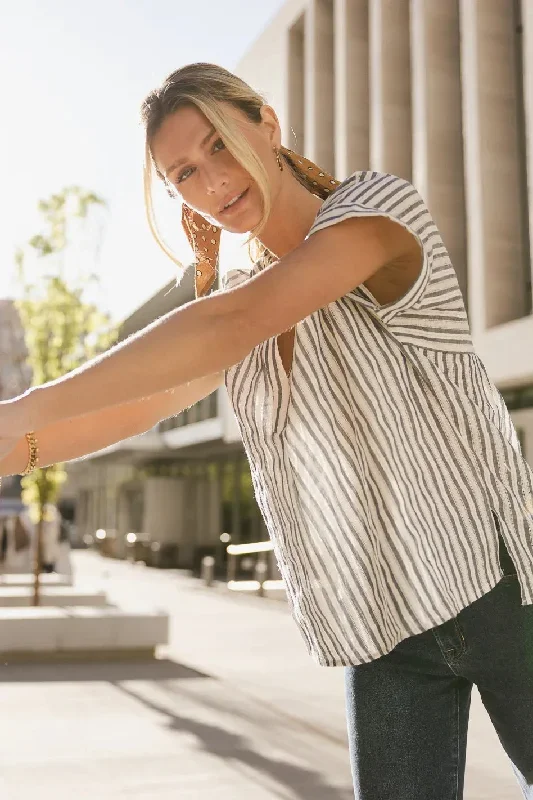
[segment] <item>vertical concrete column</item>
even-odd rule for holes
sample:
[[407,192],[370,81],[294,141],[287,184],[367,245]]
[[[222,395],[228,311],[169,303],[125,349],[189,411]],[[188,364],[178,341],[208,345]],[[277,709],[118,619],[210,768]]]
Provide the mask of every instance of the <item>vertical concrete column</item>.
[[370,94],[370,165],[372,169],[391,173],[410,180],[412,172],[410,43],[409,10],[409,0],[369,0]]
[[288,35],[288,110],[287,117],[289,124],[289,128],[287,140],[289,147],[297,152],[305,154],[305,30],[305,15],[304,13],[289,30]]
[[459,0],[410,0],[413,143],[413,182],[425,199],[440,230],[457,272],[463,296],[467,301],[467,257],[463,151],[460,48]]
[[335,165],[335,122],[334,47],[333,0],[310,0],[305,19],[305,137],[306,155],[321,167],[334,173]]
[[208,519],[209,517],[209,480],[203,476],[199,476],[196,481],[196,500],[197,504],[196,517],[197,532],[196,541],[196,546],[203,546],[211,543],[209,535]]
[[182,482],[178,478],[162,477],[148,477],[145,483],[145,500],[143,516],[143,532],[151,535],[153,539],[163,543],[178,541],[178,520],[181,516],[183,499],[180,490]]
[[100,526],[99,517],[99,502],[98,487],[93,484],[90,489],[89,502],[89,516],[88,514],[90,529],[93,536],[95,532]]
[[496,0],[460,0],[465,151],[466,197],[469,228],[468,246],[470,318],[474,335],[525,315],[529,304],[526,289],[524,265],[528,248],[528,233],[524,229],[522,209],[523,198],[522,181],[526,166],[519,144],[519,106],[523,101],[517,90],[516,35],[513,3]]
[[219,481],[212,478],[208,481],[207,490],[208,494],[206,498],[207,515],[206,530],[209,543],[215,544],[219,544],[219,538],[222,531],[220,526],[221,522],[221,515],[220,511],[221,499],[220,485]]
[[[531,243],[533,239],[533,216],[530,211],[533,207],[533,4],[528,0],[522,0],[521,5],[523,48],[523,89],[524,111],[524,130],[526,165],[527,202],[526,214],[528,226],[529,242],[529,250],[528,254],[529,264],[529,279],[532,283],[533,275],[533,265],[531,259]],[[530,309],[533,302],[533,295],[530,288],[528,300]]]
[[336,177],[342,180],[357,170],[368,169],[370,164],[369,149],[369,117],[370,113],[369,90],[368,0],[335,0],[334,17],[335,39],[335,124],[336,146],[335,171]]

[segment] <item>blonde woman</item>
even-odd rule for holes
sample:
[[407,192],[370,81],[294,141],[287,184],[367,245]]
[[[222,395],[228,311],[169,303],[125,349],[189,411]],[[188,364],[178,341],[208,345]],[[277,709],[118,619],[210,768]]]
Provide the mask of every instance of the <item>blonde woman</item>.
[[[505,405],[474,352],[459,287],[446,248],[423,200],[407,181],[385,174],[361,170],[340,184],[322,169],[283,147],[276,113],[242,80],[215,65],[195,64],[176,71],[142,105],[146,134],[146,195],[150,225],[159,239],[150,201],[150,180],[155,174],[183,206],[183,222],[196,254],[197,300],[173,312],[79,370],[0,406],[1,471],[4,475],[79,456],[144,430],[204,397],[225,381],[250,463],[257,498],[273,541],[295,620],[309,650],[320,665],[346,667],[348,725],[356,797],[366,800],[446,799],[462,797],[470,692],[476,683],[526,797],[533,797],[533,483]],[[221,230],[250,236],[260,253],[251,271],[230,270],[221,291],[213,292]]]

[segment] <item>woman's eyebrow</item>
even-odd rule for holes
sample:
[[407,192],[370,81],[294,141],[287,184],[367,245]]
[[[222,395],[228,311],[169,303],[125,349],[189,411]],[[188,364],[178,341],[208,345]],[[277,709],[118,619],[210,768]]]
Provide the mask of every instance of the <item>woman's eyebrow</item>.
[[[188,161],[190,159],[182,157],[171,164],[166,173],[167,178],[172,172],[180,166]],[[215,127],[211,126],[209,131],[202,141],[200,146],[203,148],[208,142],[212,136],[215,131]]]

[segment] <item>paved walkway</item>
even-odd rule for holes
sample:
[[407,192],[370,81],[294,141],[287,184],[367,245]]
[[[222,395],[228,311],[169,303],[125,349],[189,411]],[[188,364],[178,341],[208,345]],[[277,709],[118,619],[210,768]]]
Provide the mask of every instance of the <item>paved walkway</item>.
[[[311,661],[283,602],[227,594],[219,589],[209,589],[179,573],[158,571],[107,560],[86,552],[75,554],[77,580],[107,590],[113,600],[130,607],[156,607],[168,609],[172,616],[171,644],[156,663],[136,664],[0,666],[0,798],[7,800],[191,800],[353,800],[347,759],[342,701],[342,670],[317,668]],[[476,696],[472,712],[466,800],[517,800],[520,796],[505,757]]]

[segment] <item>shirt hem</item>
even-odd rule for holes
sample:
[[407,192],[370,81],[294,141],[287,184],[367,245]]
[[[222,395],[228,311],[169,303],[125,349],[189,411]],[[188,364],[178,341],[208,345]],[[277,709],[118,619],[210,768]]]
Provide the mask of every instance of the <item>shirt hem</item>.
[[[475,593],[466,605],[456,608],[454,615],[444,614],[437,624],[416,632],[407,632],[403,635],[399,636],[387,649],[382,652],[376,652],[370,654],[362,660],[349,660],[342,658],[334,658],[313,650],[308,651],[312,658],[318,666],[325,667],[349,667],[360,666],[377,660],[391,653],[401,642],[418,635],[421,635],[438,627],[453,619],[465,609],[494,589],[500,582],[505,575],[499,573],[495,578],[489,581],[480,592]],[[528,605],[533,604],[533,597],[530,592],[525,592],[522,581],[520,581],[522,586],[522,605]]]

